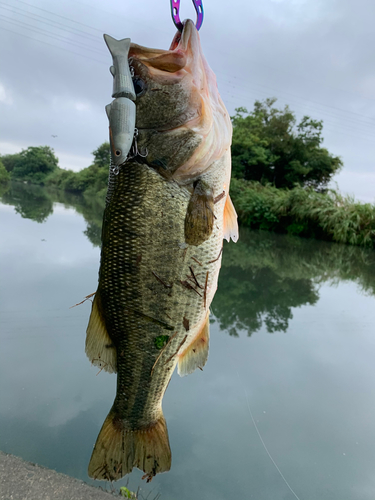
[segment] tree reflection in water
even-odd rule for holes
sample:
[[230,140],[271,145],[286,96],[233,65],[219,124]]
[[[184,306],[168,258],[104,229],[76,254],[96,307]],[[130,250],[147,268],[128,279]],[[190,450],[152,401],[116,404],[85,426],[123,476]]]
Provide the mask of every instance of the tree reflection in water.
[[292,317],[292,308],[307,304],[312,305],[319,300],[319,285],[325,282],[334,285],[341,281],[354,281],[358,285],[361,292],[368,294],[375,294],[375,251],[351,246],[306,239],[261,231],[252,231],[241,227],[240,240],[235,244],[224,245],[223,259],[218,288],[211,308],[221,329],[227,330],[230,335],[238,336],[237,330],[246,330],[249,336],[264,325],[268,332],[287,331],[289,321]]
[[[321,283],[337,284],[341,281],[354,281],[362,293],[375,295],[375,250],[259,231],[252,231],[241,227],[239,242],[224,245],[223,257],[218,289],[212,305],[213,321],[217,321],[221,329],[226,330],[231,336],[238,336],[238,330],[246,330],[249,336],[264,326],[269,333],[286,332],[293,316],[292,309],[306,304],[315,305],[319,298],[319,287]],[[58,202],[69,208],[73,208],[84,217],[87,227],[84,233],[94,246],[100,246],[102,219],[105,200],[99,197],[86,197],[72,193],[48,190],[39,186],[32,186],[21,183],[13,183],[5,187],[1,187],[0,198],[2,203],[16,206],[15,210],[23,217],[32,219],[38,222],[44,222],[53,211],[53,203]]]
[[25,218],[31,219],[39,223],[44,223],[53,212],[53,204],[58,203],[62,204],[67,208],[74,208],[78,213],[82,214],[87,224],[87,228],[84,233],[94,246],[101,246],[101,229],[105,200],[100,197],[89,197],[78,194],[48,189],[40,186],[18,182],[13,182],[4,186],[0,186],[0,200],[3,204],[14,205],[15,211]]
[[23,218],[31,219],[39,223],[45,222],[49,216],[53,213],[53,203],[45,189],[39,186],[14,182],[2,187],[1,194],[1,203],[15,206],[15,211],[20,214]]

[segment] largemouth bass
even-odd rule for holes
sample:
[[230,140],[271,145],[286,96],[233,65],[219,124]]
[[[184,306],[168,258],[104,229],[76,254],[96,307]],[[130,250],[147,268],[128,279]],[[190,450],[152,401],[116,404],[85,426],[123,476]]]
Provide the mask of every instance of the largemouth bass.
[[104,213],[99,281],[87,330],[86,352],[92,363],[110,372],[117,372],[117,391],[114,403],[101,429],[89,465],[89,475],[98,479],[117,480],[137,466],[150,480],[155,474],[171,469],[171,455],[166,424],[162,410],[162,399],[176,365],[181,377],[205,365],[208,355],[209,333],[209,308],[217,287],[224,238],[238,239],[237,217],[228,193],[231,167],[230,149],[232,130],[230,118],[218,93],[215,76],[203,56],[198,33],[192,21],[187,20],[181,33],[177,32],[169,51],[144,48],[135,44],[130,45],[129,55],[134,72],[133,82],[136,95],[136,123],[139,145],[149,151],[145,158],[135,157],[119,167]]

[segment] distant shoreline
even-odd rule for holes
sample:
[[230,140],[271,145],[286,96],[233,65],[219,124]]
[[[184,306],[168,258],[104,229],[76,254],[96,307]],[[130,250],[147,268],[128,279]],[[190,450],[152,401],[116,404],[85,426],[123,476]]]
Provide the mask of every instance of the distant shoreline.
[[[338,191],[328,189],[323,192],[317,192],[313,189],[297,186],[292,189],[284,188],[276,188],[270,184],[264,185],[258,182],[241,180],[232,178],[230,194],[238,215],[240,226],[310,238],[371,248],[375,248],[375,204],[357,202],[353,197],[341,195]],[[52,174],[51,180],[47,177],[44,183],[35,183],[21,179],[16,179],[9,182],[25,183],[73,195],[83,195],[89,199],[94,199],[104,207],[104,202],[107,190],[108,171],[101,168],[99,178],[91,171],[84,174],[86,181],[82,183],[82,176],[76,178],[80,173],[67,172],[62,177],[60,173]],[[6,191],[8,184],[2,184],[0,193]],[[62,179],[69,178],[69,183],[65,184]],[[92,165],[87,170],[99,167]]]

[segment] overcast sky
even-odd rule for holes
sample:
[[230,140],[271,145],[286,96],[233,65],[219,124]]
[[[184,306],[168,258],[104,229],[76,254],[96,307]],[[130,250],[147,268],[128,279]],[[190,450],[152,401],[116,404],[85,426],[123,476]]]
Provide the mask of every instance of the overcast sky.
[[[324,121],[324,147],[344,160],[343,172],[334,178],[343,192],[353,194],[360,200],[375,202],[375,45],[375,2],[367,0],[204,0],[205,18],[200,32],[203,49],[209,63],[217,76],[219,89],[230,114],[240,105],[252,109],[255,100],[276,96],[281,107],[288,103],[299,119],[305,114]],[[170,13],[170,0],[105,0],[67,0],[60,2],[49,0],[0,0],[0,154],[13,153],[29,146],[51,145],[59,158],[61,167],[77,170],[89,165],[92,159],[91,152],[108,138],[108,121],[103,107],[111,101],[112,77],[109,72],[111,58],[102,38],[103,32],[118,38],[130,37],[133,42],[147,46],[168,49],[175,32]],[[195,11],[190,0],[181,0],[181,18],[195,18]]]

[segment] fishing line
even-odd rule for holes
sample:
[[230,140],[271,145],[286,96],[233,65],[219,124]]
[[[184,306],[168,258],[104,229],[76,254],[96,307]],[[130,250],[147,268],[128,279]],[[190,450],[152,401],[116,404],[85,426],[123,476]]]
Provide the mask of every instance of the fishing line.
[[298,496],[294,491],[277,465],[275,461],[272,457],[261,435],[251,411],[247,393],[245,385],[242,383],[238,370],[236,370],[239,380],[243,387],[246,399],[247,405],[252,421],[257,433],[260,440],[266,452],[276,469],[286,485],[297,500],[302,500]]

